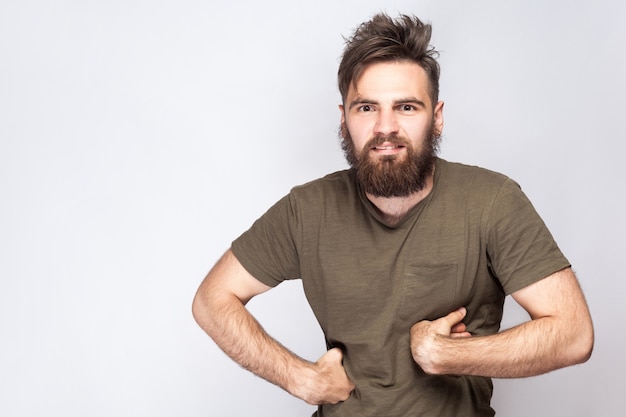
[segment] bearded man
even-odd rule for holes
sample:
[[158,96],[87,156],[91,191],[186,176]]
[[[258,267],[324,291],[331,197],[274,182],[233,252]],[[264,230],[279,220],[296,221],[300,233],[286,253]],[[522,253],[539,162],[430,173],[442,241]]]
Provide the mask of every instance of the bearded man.
[[[196,321],[228,355],[242,366],[318,408],[314,416],[494,416],[490,403],[493,377],[527,377],[588,360],[593,346],[593,327],[585,299],[568,262],[519,186],[503,175],[480,168],[449,162],[436,156],[443,125],[443,102],[439,100],[439,67],[434,49],[429,45],[432,27],[409,15],[393,19],[383,13],[360,25],[346,44],[338,75],[339,80],[342,145],[351,168],[294,188],[240,236],[202,282],[192,305]],[[288,279],[302,279],[306,297],[324,333],[328,351],[315,363],[302,359],[269,336],[244,307],[249,300]],[[505,295],[511,295],[530,315],[530,321],[500,332]]]

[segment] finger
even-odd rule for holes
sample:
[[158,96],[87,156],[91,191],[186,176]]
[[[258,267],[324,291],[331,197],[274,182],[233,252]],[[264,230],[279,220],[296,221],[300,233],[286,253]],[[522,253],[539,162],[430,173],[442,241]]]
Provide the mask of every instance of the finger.
[[453,327],[461,322],[465,316],[467,312],[464,306],[460,308],[448,314],[448,315],[442,318],[448,323],[450,328],[452,329]]
[[462,333],[466,331],[466,326],[465,324],[461,322],[462,323],[458,323],[451,328],[451,333]]

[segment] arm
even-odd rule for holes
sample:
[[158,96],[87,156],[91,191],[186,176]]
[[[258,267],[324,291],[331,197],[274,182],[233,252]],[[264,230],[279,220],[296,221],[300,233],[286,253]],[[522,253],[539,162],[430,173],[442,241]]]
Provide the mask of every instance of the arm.
[[529,313],[531,320],[508,330],[490,336],[470,337],[461,321],[466,314],[463,308],[435,321],[423,321],[415,324],[411,330],[411,348],[414,359],[425,372],[432,374],[467,374],[501,378],[528,377],[586,361],[590,357],[593,345],[593,326],[585,299],[574,274],[569,267],[551,275],[512,294],[513,298]]
[[346,374],[342,365],[342,352],[338,349],[331,349],[315,363],[308,362],[292,353],[267,334],[245,307],[246,303],[253,297],[270,289],[247,272],[229,249],[201,283],[193,302],[193,314],[196,321],[226,354],[242,366],[259,376],[279,386],[310,404],[335,403],[347,399],[354,387]]

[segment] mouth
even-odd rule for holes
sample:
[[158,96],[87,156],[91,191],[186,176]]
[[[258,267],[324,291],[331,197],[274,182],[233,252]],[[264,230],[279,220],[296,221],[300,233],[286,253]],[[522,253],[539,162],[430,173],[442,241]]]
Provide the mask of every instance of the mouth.
[[381,154],[385,154],[389,155],[391,154],[395,154],[402,151],[406,146],[398,143],[394,143],[386,141],[384,143],[370,147],[370,151]]
[[382,144],[384,145],[375,146],[370,149],[375,150],[381,151],[397,149],[404,148],[406,147],[404,145],[394,144]]

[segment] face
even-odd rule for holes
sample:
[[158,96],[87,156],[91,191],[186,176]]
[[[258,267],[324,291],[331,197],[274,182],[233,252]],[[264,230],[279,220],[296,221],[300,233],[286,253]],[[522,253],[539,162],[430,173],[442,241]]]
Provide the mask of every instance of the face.
[[407,196],[424,188],[427,178],[432,175],[438,147],[439,137],[443,127],[443,101],[434,105],[430,102],[428,77],[419,65],[409,62],[386,62],[373,64],[367,67],[356,84],[350,87],[345,102],[340,108],[342,114],[341,121],[342,145],[349,163],[356,171],[358,180],[366,192],[373,195],[384,197]]

